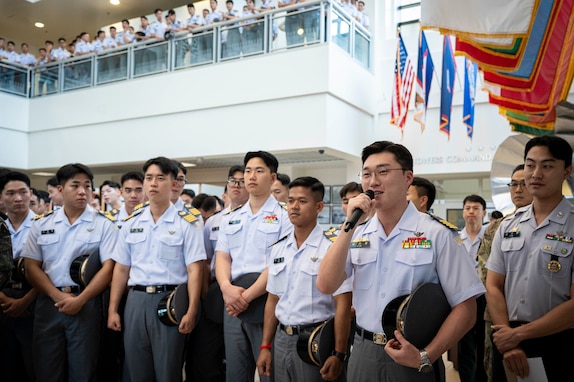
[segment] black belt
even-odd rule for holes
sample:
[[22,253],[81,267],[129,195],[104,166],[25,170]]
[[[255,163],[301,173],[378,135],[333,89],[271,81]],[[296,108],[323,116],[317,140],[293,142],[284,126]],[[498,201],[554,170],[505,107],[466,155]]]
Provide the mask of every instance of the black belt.
[[56,288],[65,293],[79,293],[80,291],[80,287],[78,286],[64,286],[60,287],[56,287]]
[[131,288],[136,291],[141,291],[149,294],[153,294],[166,292],[175,290],[178,285],[152,285],[148,286],[142,285],[136,285]]
[[386,334],[382,332],[374,333],[366,330],[362,328],[357,325],[356,328],[356,333],[364,339],[371,341],[376,344],[379,345],[386,345],[387,341],[387,339]]
[[318,326],[322,324],[322,322],[318,323],[302,325],[287,325],[281,324],[279,325],[280,329],[284,331],[286,334],[291,336],[293,335],[297,335],[304,331],[309,331],[310,329],[314,329]]

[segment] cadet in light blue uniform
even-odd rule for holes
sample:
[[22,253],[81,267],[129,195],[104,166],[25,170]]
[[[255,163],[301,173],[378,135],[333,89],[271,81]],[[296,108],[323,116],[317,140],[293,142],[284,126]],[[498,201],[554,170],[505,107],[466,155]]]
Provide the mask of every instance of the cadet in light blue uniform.
[[[114,274],[110,296],[108,327],[118,331],[124,329],[125,362],[129,377],[133,381],[176,381],[181,379],[185,335],[191,332],[194,326],[199,305],[201,282],[201,261],[206,259],[200,220],[188,211],[178,211],[170,201],[171,190],[176,183],[177,167],[173,161],[163,157],[147,160],[144,166],[144,188],[150,202],[148,207],[139,209],[125,222],[120,232],[120,242],[113,256],[117,263]],[[158,303],[178,286],[187,282],[189,297],[189,308],[177,326],[166,326],[159,320],[157,313]],[[129,289],[122,326],[118,310],[127,282]]]
[[[237,316],[247,310],[251,301],[264,294],[267,281],[266,269],[271,245],[292,230],[286,211],[271,195],[271,185],[276,179],[278,163],[276,158],[267,151],[247,152],[244,160],[245,168],[244,179],[246,188],[249,193],[249,201],[241,208],[222,219],[216,251],[216,276],[224,298],[226,313],[224,313],[224,332],[227,367],[227,381],[253,381],[255,369],[255,362],[259,355],[259,348],[262,339],[263,323],[245,323]],[[248,273],[262,273],[256,282],[247,289],[237,286],[233,286],[231,282]],[[263,376],[261,381],[268,381]]]
[[[316,220],[323,207],[324,185],[314,177],[304,177],[296,179],[289,184],[288,205],[289,217],[294,227],[294,231],[273,245],[269,267],[267,289],[269,293],[265,310],[264,333],[261,346],[261,352],[257,363],[259,374],[269,376],[273,374],[275,382],[315,381],[320,382],[326,380],[346,381],[346,375],[343,371],[351,321],[351,300],[352,278],[347,279],[338,290],[331,295],[321,294],[316,287],[316,280],[320,262],[332,243],[328,237],[336,238],[324,232]],[[327,358],[322,368],[303,361],[296,350],[300,335],[306,332],[310,335],[321,323],[335,316],[335,354]],[[271,371],[272,358],[271,347],[273,347],[273,367]]]
[[[353,382],[370,381],[444,381],[444,366],[441,360],[442,354],[454,345],[473,326],[476,315],[476,296],[483,294],[485,290],[456,232],[443,226],[428,215],[419,212],[405,196],[413,178],[413,157],[404,146],[386,141],[378,141],[364,148],[362,155],[363,167],[360,174],[363,189],[374,191],[373,201],[363,193],[349,200],[347,220],[355,209],[359,208],[365,212],[359,223],[375,208],[376,214],[364,224],[350,230],[341,232],[321,263],[317,283],[318,289],[325,293],[333,292],[348,276],[353,275],[353,305],[356,310],[357,330],[349,363],[348,379]],[[410,294],[414,289],[424,283],[440,284],[452,309],[438,333],[431,342],[422,349],[418,349],[395,330],[396,339],[387,339],[394,333],[384,333],[381,321],[382,313],[389,302],[397,297]]]
[[494,237],[490,256],[486,265],[488,270],[486,280],[488,309],[493,321],[493,342],[504,357],[504,364],[521,379],[531,374],[527,358],[541,357],[548,382],[571,380],[572,376],[571,363],[574,356],[574,302],[572,298],[574,291],[574,208],[562,194],[563,183],[572,174],[572,149],[567,141],[555,136],[541,136],[533,138],[526,144],[525,151],[524,175],[526,187],[533,197],[532,204],[518,209],[514,215],[502,221]]
[[[0,293],[0,303],[2,309],[0,313],[0,368],[3,378],[8,381],[33,381],[34,377],[32,361],[33,340],[32,338],[34,317],[33,312],[34,304],[37,294],[36,290],[32,289],[28,283],[14,277],[16,270],[12,271],[12,280]],[[19,258],[25,244],[35,214],[30,208],[30,201],[32,192],[30,188],[30,180],[28,176],[19,172],[8,172],[0,177],[0,194],[8,216],[5,221],[11,237],[13,259]]]
[[[34,329],[34,361],[35,373],[39,381],[63,381],[66,377],[74,381],[93,381],[95,377],[100,339],[102,316],[101,302],[98,296],[110,282],[114,263],[110,257],[116,246],[118,229],[107,217],[88,206],[93,184],[93,176],[91,170],[82,164],[68,164],[57,170],[58,188],[62,193],[64,201],[63,207],[34,221],[22,256],[26,258],[26,274],[29,281],[39,291],[36,307]],[[99,255],[102,267],[83,290],[70,277],[70,267],[75,258],[99,249]]]

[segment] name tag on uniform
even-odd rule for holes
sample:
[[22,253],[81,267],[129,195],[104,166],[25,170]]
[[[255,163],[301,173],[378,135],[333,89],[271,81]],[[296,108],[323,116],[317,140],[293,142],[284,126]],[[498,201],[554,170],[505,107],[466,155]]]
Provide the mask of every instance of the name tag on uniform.
[[238,224],[242,221],[240,220],[231,220],[230,222],[229,220],[229,225],[233,225]]
[[370,246],[370,241],[367,239],[359,239],[352,241],[350,245],[350,248],[369,248]]
[[211,231],[219,231],[220,226],[219,228],[219,226],[215,227],[213,227],[212,226]]
[[130,233],[139,233],[143,232],[143,228],[131,228],[130,231]]
[[284,257],[280,257],[282,258],[275,258],[274,260],[274,264],[279,264],[284,262]]
[[41,231],[41,235],[52,234],[56,233],[55,232],[55,230],[54,229],[50,229],[48,230],[43,230]]

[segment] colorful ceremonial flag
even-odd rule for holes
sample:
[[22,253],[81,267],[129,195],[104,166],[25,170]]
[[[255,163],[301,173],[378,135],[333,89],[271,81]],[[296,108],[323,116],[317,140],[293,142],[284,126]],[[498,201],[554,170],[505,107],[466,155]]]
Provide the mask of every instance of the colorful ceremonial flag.
[[391,113],[391,124],[394,124],[402,130],[405,125],[412,88],[415,76],[413,66],[408,56],[402,37],[399,32],[396,54],[395,71]]
[[415,99],[415,106],[416,112],[414,117],[415,121],[421,124],[421,131],[424,131],[426,120],[426,113],[434,69],[434,65],[426,39],[424,32],[420,30],[419,45],[416,88]]
[[450,121],[454,89],[454,82],[456,71],[456,65],[450,41],[450,36],[446,35],[445,34],[443,42],[442,80],[441,81],[441,100],[440,111],[441,115],[440,122],[440,131],[445,132],[450,140]]
[[467,128],[467,135],[471,140],[473,137],[474,115],[477,75],[478,69],[477,65],[468,59],[465,59],[465,77],[464,92],[463,115],[463,122]]
[[526,36],[528,30],[535,5],[543,0],[467,0],[463,1],[443,0],[421,0],[421,24],[423,28],[433,28],[445,33],[455,34],[461,36],[520,37]]

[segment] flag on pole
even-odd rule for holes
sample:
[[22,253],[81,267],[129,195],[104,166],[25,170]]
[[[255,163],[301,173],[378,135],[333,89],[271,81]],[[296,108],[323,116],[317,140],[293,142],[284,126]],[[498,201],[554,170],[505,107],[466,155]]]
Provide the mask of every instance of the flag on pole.
[[467,130],[467,135],[471,140],[473,137],[474,115],[475,102],[477,73],[478,71],[478,66],[467,58],[465,61],[465,75],[463,113],[463,122],[466,126]]
[[420,30],[419,45],[416,88],[415,99],[415,107],[416,111],[414,119],[421,125],[421,131],[424,131],[426,120],[426,113],[434,69],[434,65],[426,39],[424,32]]
[[450,121],[454,89],[454,83],[456,71],[456,65],[449,35],[445,35],[443,42],[442,80],[441,81],[441,101],[440,110],[441,114],[440,123],[440,131],[445,132],[450,140]]
[[415,75],[412,63],[408,56],[401,34],[399,31],[396,55],[395,70],[393,92],[392,100],[391,117],[390,123],[395,125],[403,130],[406,120],[411,93]]

